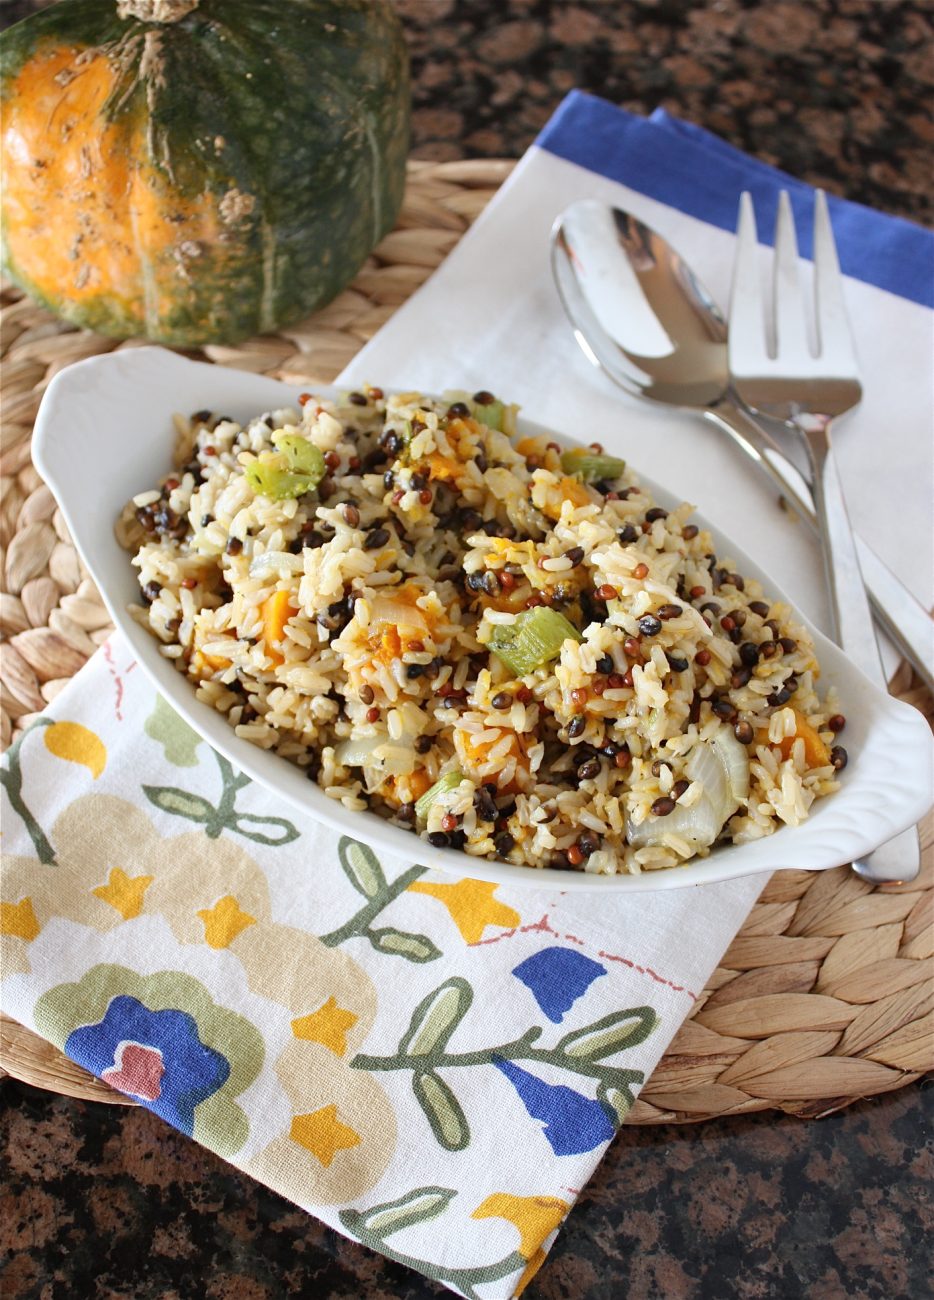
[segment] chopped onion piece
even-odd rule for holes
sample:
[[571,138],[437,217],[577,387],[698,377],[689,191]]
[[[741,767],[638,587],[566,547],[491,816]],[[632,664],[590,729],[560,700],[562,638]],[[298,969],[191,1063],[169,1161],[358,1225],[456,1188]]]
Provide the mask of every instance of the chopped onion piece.
[[378,596],[372,599],[370,606],[370,624],[379,624],[384,623],[427,631],[427,623],[421,610],[405,601],[388,596]]
[[713,802],[705,796],[690,808],[678,804],[669,816],[657,818],[650,815],[638,826],[627,820],[626,835],[628,843],[635,848],[659,843],[664,833],[673,833],[683,838],[697,848],[708,847],[713,843],[722,825]]
[[749,796],[749,765],[745,749],[727,729],[717,733],[710,742],[701,742],[691,751],[684,770],[691,781],[699,781],[703,788],[702,796],[691,808],[678,804],[669,815],[661,817],[650,816],[637,826],[627,818],[626,832],[628,843],[636,847],[659,843],[666,832],[678,835],[699,849],[713,844],[725,823],[735,812],[740,802]]
[[335,750],[335,759],[341,765],[347,767],[362,766],[368,762],[374,750],[385,743],[385,736],[381,734],[372,736],[348,739],[340,743]]
[[336,761],[341,765],[347,767],[370,767],[376,769],[384,776],[400,776],[409,775],[415,768],[415,757],[412,750],[387,741],[384,734],[374,736],[348,739],[337,746],[335,752]]
[[269,551],[254,557],[250,562],[250,577],[264,577],[274,573],[297,573],[302,571],[304,567],[304,561],[302,555],[279,551]]
[[731,730],[725,729],[714,734],[713,741],[725,769],[731,795],[738,802],[745,801],[749,796],[750,776],[749,762],[747,750],[736,738]]

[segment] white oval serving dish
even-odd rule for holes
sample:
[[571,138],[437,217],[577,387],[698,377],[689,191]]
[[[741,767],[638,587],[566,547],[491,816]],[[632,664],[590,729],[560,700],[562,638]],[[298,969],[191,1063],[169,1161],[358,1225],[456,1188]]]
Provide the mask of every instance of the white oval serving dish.
[[[452,849],[437,849],[372,813],[347,811],[283,758],[238,739],[222,715],[198,701],[190,684],[159,652],[157,641],[129,616],[127,607],[140,598],[134,570],[114,534],[114,524],[126,501],[170,472],[174,437],[171,414],[209,408],[243,420],[271,407],[294,404],[299,390],[260,375],[192,361],[158,347],[125,349],[74,364],[55,376],[42,399],[33,442],[33,461],[59,502],[77,548],[100,589],[114,621],[155,686],[196,731],[242,771],[297,810],[398,857],[412,859],[453,874],[518,886],[617,893],[687,887],[785,868],[821,870],[852,860],[914,823],[925,813],[931,799],[932,741],[922,714],[878,689],[830,642],[809,623],[823,671],[822,688],[836,686],[847,716],[846,744],[850,758],[837,795],[817,801],[807,822],[750,844],[717,848],[705,859],[643,875],[598,876],[549,868],[538,870],[472,857]],[[714,527],[719,554],[732,556],[743,573],[757,577],[771,596],[789,600],[758,566]],[[670,493],[643,479],[661,505],[677,505]],[[521,431],[532,434],[545,431],[520,419]],[[320,396],[334,396],[334,390],[313,386]]]

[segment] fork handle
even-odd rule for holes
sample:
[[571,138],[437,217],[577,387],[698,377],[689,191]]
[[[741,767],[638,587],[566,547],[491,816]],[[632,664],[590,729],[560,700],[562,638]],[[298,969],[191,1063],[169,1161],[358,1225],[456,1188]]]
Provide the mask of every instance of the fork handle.
[[[863,578],[878,620],[930,690],[934,691],[932,668],[934,644],[934,627],[927,612],[865,542],[856,538]],[[705,418],[726,433],[762,471],[768,474],[791,507],[816,530],[817,522],[813,505],[796,487],[790,463],[767,431],[732,397],[727,397],[715,407],[703,412]]]
[[865,588],[858,559],[855,540],[848,514],[831,438],[831,421],[825,417],[801,415],[795,421],[804,436],[812,472],[812,484],[825,576],[831,604],[831,635],[851,660],[875,683],[887,688]]
[[[850,523],[831,439],[831,420],[822,416],[800,415],[795,421],[804,436],[812,469],[812,483],[827,585],[831,600],[834,638],[848,656],[872,680],[887,688],[869,606],[858,560],[855,540]],[[920,871],[920,843],[918,829],[913,826],[853,863],[854,872],[873,884],[914,880]]]
[[[931,688],[931,625],[926,613],[869,547],[850,534],[850,538],[866,559],[864,574],[877,616]],[[764,471],[769,474],[788,502],[814,527],[818,528],[818,520],[811,503],[803,498],[782,467],[792,468],[770,435],[731,394],[714,408],[704,411],[704,417],[729,434],[736,444]],[[917,828],[909,828],[861,860],[853,863],[854,872],[873,884],[915,880],[920,871],[920,842]],[[876,657],[870,673],[873,680],[885,681],[877,646]],[[842,501],[839,479],[831,453],[830,472]],[[820,482],[826,489],[827,473],[820,477]],[[911,628],[913,636],[906,636],[906,628]]]

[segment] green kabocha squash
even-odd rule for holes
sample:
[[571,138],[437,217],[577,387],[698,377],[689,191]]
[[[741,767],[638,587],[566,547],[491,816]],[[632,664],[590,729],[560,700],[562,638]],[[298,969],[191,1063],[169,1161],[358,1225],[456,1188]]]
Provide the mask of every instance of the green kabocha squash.
[[281,326],[327,302],[347,284],[398,214],[403,194],[409,118],[408,67],[402,31],[387,0],[62,0],[0,35],[0,90],[2,94],[3,258],[6,271],[20,286],[69,321],[113,336],[140,335],[176,346],[234,340]]

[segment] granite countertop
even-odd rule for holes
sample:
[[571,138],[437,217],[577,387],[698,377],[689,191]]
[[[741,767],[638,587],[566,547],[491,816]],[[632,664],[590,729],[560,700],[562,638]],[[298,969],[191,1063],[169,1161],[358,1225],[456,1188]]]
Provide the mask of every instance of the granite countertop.
[[[932,1168],[923,1089],[914,1086],[811,1123],[770,1113],[683,1127],[623,1128],[526,1295],[530,1300],[757,1300],[807,1296],[809,1300],[917,1300],[929,1291]],[[4,1300],[276,1300],[311,1296],[318,1300],[428,1300],[451,1292],[339,1236],[145,1111],[76,1102],[7,1082],[4,1086],[5,1186],[1,1232],[7,1256]]]
[[[641,113],[660,105],[803,177],[852,198],[920,220],[930,217],[930,150],[934,129],[925,107],[934,81],[929,7],[921,0],[393,0],[405,23],[413,56],[415,157],[519,156],[568,89],[577,85]],[[929,1093],[917,1085],[811,1123],[769,1113],[693,1126],[622,1130],[528,1293],[530,1300],[579,1300],[807,1297],[828,1300],[841,1296],[917,1300],[929,1286],[932,1172]],[[431,1297],[450,1293],[340,1237],[141,1110],[81,1103],[5,1080],[0,1151],[5,1171],[0,1230],[6,1300],[277,1300],[281,1297]],[[0,23],[7,25],[43,0],[3,0]]]

